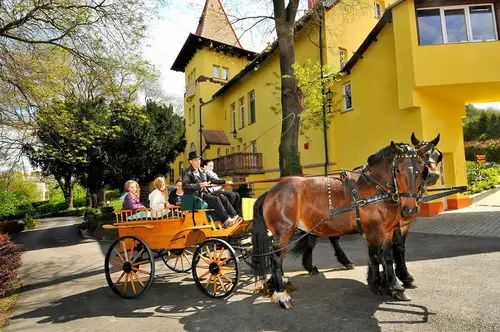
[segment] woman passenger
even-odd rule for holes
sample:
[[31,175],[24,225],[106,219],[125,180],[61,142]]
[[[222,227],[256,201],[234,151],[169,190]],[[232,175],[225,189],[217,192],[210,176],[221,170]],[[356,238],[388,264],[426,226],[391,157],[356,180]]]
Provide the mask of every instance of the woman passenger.
[[178,179],[176,182],[176,189],[171,192],[169,196],[169,203],[173,205],[178,206],[180,207],[182,202],[182,197],[184,194],[184,192],[182,186],[182,179]]
[[150,194],[149,197],[151,212],[151,216],[154,218],[160,218],[168,214],[169,210],[167,209],[173,207],[167,202],[168,192],[166,189],[165,178],[163,177],[158,177],[154,180],[155,188]]

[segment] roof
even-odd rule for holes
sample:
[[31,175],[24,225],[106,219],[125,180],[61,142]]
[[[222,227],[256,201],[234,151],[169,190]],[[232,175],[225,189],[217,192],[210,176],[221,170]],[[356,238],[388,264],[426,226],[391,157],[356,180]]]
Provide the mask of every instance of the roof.
[[171,70],[177,71],[184,72],[185,68],[196,52],[199,49],[203,47],[214,48],[218,51],[233,54],[239,56],[246,57],[251,61],[257,54],[257,53],[237,47],[200,36],[190,33],[177,57],[172,65]]
[[242,48],[241,44],[225,12],[220,0],[206,0],[202,14],[200,17],[198,26],[196,31],[196,35],[237,47]]
[[231,145],[230,141],[229,140],[225,134],[224,131],[218,130],[207,130],[203,129],[202,132],[203,135],[207,144],[222,145]]
[[386,8],[383,15],[372,30],[365,39],[360,46],[354,53],[354,54],[350,59],[345,65],[341,72],[349,74],[354,66],[358,61],[358,60],[363,58],[363,55],[369,47],[373,42],[377,41],[377,37],[380,32],[384,28],[387,23],[392,23],[392,9],[398,5],[404,2],[406,0],[400,0],[395,2],[391,5]]
[[[233,85],[238,82],[241,78],[249,72],[253,70],[261,63],[274,53],[274,52],[278,47],[278,40],[276,40],[267,47],[264,51],[259,54],[246,66],[236,75],[230,80],[220,89],[213,95],[213,99],[214,98],[221,95],[226,91]],[[309,21],[313,18],[313,14],[309,12],[295,22],[294,33],[296,34],[302,30]],[[339,3],[339,0],[328,0],[323,3],[326,10],[329,10]],[[320,4],[318,2],[318,7]]]

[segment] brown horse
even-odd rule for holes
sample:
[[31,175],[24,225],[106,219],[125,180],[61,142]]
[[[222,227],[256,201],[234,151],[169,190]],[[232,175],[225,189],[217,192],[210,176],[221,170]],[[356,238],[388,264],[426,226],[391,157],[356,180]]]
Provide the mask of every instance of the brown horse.
[[[387,282],[394,279],[392,266],[387,266],[388,257],[383,257],[389,250],[394,229],[402,219],[414,216],[418,211],[417,199],[420,195],[427,167],[417,155],[425,153],[431,148],[429,144],[417,150],[406,144],[390,142],[391,144],[368,158],[368,166],[351,178],[312,177],[314,178],[292,177],[285,178],[257,199],[254,206],[254,217],[252,229],[253,259],[254,272],[256,276],[265,277],[267,263],[270,259],[271,277],[268,283],[272,286],[272,300],[279,303],[284,308],[293,308],[293,302],[284,289],[282,262],[286,254],[286,248],[295,230],[298,229],[319,236],[338,236],[357,233],[365,233],[370,256],[367,280],[370,289],[377,294],[383,289],[390,293],[400,291]],[[274,235],[271,246],[268,236],[268,229]],[[379,274],[379,264],[383,265],[384,275]]]
[[[392,247],[396,276],[402,281],[405,288],[415,288],[413,276],[407,270],[405,258],[405,241],[412,221],[416,219],[416,216],[407,218],[399,225],[397,225],[394,231]],[[430,143],[432,145],[431,149],[424,153],[418,155],[426,165],[428,169],[428,174],[424,181],[425,186],[431,186],[436,184],[440,176],[439,165],[442,159],[442,152],[436,148],[440,139],[439,133],[436,138],[430,141],[421,141],[417,139],[414,133],[411,134],[411,142],[418,150]],[[312,253],[317,241],[318,236],[310,234],[301,238],[291,251],[294,256],[302,256],[302,265],[312,276],[319,273],[317,267],[313,265],[312,258]],[[334,249],[338,261],[348,269],[354,269],[354,265],[344,252],[339,243],[340,237],[328,237]],[[305,234],[305,232],[300,233]]]

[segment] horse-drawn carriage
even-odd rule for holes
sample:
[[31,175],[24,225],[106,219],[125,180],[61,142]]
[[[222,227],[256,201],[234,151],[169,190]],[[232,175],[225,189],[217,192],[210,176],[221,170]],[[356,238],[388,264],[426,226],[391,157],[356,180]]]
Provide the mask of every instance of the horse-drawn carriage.
[[214,220],[204,201],[197,197],[186,195],[182,199],[182,205],[171,209],[169,214],[160,218],[149,218],[149,209],[127,210],[115,211],[115,224],[102,226],[107,229],[117,229],[119,237],[108,249],[105,259],[105,275],[110,288],[118,295],[125,298],[134,298],[146,293],[153,283],[155,271],[155,260],[160,259],[174,272],[187,272],[191,270],[194,281],[201,291],[210,297],[219,298],[228,296],[236,289],[240,272],[239,259],[247,260],[251,254],[251,245],[249,235],[250,222],[242,220],[227,228],[223,228],[222,223]]

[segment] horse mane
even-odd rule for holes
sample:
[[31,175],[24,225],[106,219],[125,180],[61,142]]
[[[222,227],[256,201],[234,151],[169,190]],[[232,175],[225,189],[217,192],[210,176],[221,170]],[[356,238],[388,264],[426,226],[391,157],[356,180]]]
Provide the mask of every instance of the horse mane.
[[[394,152],[393,154],[390,144],[377,152],[369,156],[367,160],[368,164],[368,166],[372,167],[382,163],[385,159],[391,158],[391,160],[394,156]],[[408,151],[408,145],[404,143],[395,143],[395,145],[401,148],[406,152]]]

